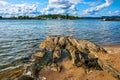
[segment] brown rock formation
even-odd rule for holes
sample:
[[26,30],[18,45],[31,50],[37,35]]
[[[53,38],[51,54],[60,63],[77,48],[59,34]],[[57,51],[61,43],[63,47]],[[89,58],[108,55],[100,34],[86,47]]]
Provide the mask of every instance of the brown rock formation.
[[84,67],[89,69],[92,68],[100,70],[106,70],[108,73],[113,74],[111,75],[119,80],[120,78],[120,72],[114,68],[109,64],[106,62],[105,62],[103,58],[106,53],[107,55],[107,51],[101,47],[91,42],[86,40],[82,40],[76,39],[69,37],[64,37],[50,36],[48,37],[40,44],[39,48],[46,50],[49,50],[54,52],[56,48],[59,44],[60,49],[64,49],[70,53],[72,60],[72,64],[77,65],[79,65],[79,63],[84,64],[82,65],[86,66]]

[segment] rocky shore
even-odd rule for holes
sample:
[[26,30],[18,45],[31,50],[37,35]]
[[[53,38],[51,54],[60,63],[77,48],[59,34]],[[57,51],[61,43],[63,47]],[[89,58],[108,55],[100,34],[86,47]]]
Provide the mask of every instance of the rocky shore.
[[17,66],[19,67],[9,69],[3,72],[0,72],[0,80],[120,80],[120,46],[99,46],[87,40],[75,39],[71,37],[59,36],[49,36],[42,42],[41,43],[39,47],[40,49],[34,54],[32,56],[30,60],[30,63],[23,65]]

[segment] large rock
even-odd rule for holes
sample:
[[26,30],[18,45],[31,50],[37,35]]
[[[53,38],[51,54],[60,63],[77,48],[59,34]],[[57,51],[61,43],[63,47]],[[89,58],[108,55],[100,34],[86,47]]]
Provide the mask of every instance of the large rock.
[[89,53],[87,52],[94,53],[100,53],[105,54],[108,52],[106,50],[99,46],[94,43],[91,42],[87,40],[80,39],[76,39],[69,37],[64,37],[66,36],[62,37],[50,36],[48,37],[42,42],[41,43],[39,47],[39,48],[44,49],[50,50],[54,50],[56,47],[56,46],[60,45],[58,46],[62,49],[63,47],[63,49],[69,44],[73,46],[78,49],[80,49],[78,50],[84,53]]
[[66,49],[70,54],[71,55],[73,64],[75,64],[77,59],[81,60],[79,59],[81,59],[81,54],[87,54],[88,57],[91,58],[99,57],[99,54],[103,54],[103,55],[107,53],[107,51],[101,47],[89,41],[85,40],[75,39],[71,37],[66,37],[64,36],[60,37],[54,36],[50,36],[48,37],[42,42],[41,43],[39,47],[39,48],[44,49],[55,51],[53,53],[53,58],[57,57],[55,58],[59,57],[59,50],[55,50],[57,49],[55,48],[59,46],[60,49]]
[[[107,63],[108,62],[103,61],[101,56],[105,56],[103,55],[107,54],[107,51],[103,48],[99,46],[94,43],[91,42],[87,40],[75,39],[71,37],[67,37],[63,36],[63,37],[58,36],[60,37],[54,36],[50,36],[48,37],[40,44],[39,48],[48,50],[52,50],[54,54],[52,55],[54,55],[53,58],[59,57],[58,56],[57,52],[58,53],[60,52],[55,48],[59,46],[60,49],[64,49],[68,51],[70,54],[72,59],[72,63],[76,65],[79,63],[80,63],[80,66],[82,64],[87,67],[89,68],[100,69],[105,70],[111,74],[116,78],[119,80],[120,80],[120,72],[118,71]],[[54,68],[52,68],[56,70],[55,71],[58,69]]]

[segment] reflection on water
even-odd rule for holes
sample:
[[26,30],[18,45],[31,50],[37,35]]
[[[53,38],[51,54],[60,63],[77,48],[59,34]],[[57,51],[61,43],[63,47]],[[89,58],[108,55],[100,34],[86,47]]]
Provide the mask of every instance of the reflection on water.
[[51,35],[57,35],[74,36],[75,38],[86,39],[87,39],[101,45],[107,45],[116,44],[120,44],[120,22],[111,22],[96,20],[0,20],[0,69],[6,68],[10,66],[14,66],[23,63],[29,59],[29,55],[33,54],[36,49],[38,48],[39,44],[46,36]]

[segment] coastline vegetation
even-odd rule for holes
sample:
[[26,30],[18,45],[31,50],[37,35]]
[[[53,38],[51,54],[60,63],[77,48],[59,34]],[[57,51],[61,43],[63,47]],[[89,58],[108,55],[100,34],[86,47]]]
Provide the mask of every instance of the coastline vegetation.
[[51,14],[53,15],[50,14],[48,15],[40,15],[35,17],[25,16],[21,16],[15,17],[15,16],[7,18],[5,18],[1,16],[0,15],[0,19],[4,20],[4,19],[17,20],[32,20],[30,19],[35,20],[33,19],[38,20],[44,20],[55,19],[59,20],[64,19],[72,20],[81,19],[81,17],[75,16],[71,16],[67,14],[68,15],[55,14]]
[[33,17],[27,16],[22,16],[14,17],[16,16],[10,17],[4,17],[0,16],[0,20],[49,20],[53,19],[58,20],[64,20],[62,19],[68,20],[72,20],[85,19],[99,19],[105,21],[120,21],[120,16],[108,16],[94,17],[83,17],[73,16],[66,14],[67,15],[57,14],[50,14],[46,15],[41,15]]

